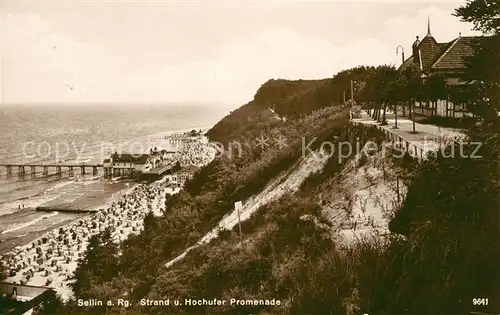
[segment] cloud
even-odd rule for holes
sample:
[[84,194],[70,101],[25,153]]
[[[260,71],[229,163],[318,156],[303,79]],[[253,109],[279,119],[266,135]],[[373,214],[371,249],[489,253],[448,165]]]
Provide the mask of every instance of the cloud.
[[[76,41],[70,36],[57,30],[53,24],[32,13],[25,14],[0,16],[1,37],[3,42],[3,98],[5,102],[55,102],[78,101],[93,83],[101,84],[105,81],[115,78],[126,66],[126,61],[108,54],[100,47],[87,43]],[[66,84],[76,87],[74,91],[69,90]]]
[[[3,96],[4,102],[70,102],[219,102],[240,104],[251,100],[259,86],[270,78],[309,79],[330,77],[340,70],[360,65],[399,64],[401,59],[395,53],[396,46],[403,44],[407,55],[416,34],[425,35],[427,17],[431,16],[433,34],[439,42],[452,40],[461,30],[465,36],[470,26],[459,22],[457,18],[450,15],[450,10],[430,4],[411,14],[398,14],[386,20],[377,32],[370,31],[364,36],[350,37],[349,29],[337,29],[319,34],[312,29],[306,31],[295,27],[278,26],[274,23],[258,25],[255,32],[245,32],[246,36],[229,36],[230,40],[212,42],[208,40],[199,45],[181,45],[192,58],[173,61],[168,64],[149,60],[149,56],[158,56],[171,50],[181,49],[172,42],[165,43],[160,38],[157,45],[146,46],[142,52],[132,36],[128,41],[130,49],[112,50],[100,41],[78,39],[59,25],[34,13],[0,14],[0,28],[2,32],[4,69]],[[330,40],[336,33],[342,32],[342,42]],[[140,67],[139,51],[144,61],[150,61],[147,67]],[[206,45],[217,45],[217,49],[207,48],[211,53],[203,53]],[[74,86],[74,91],[69,90],[66,84]],[[264,17],[259,23],[265,23]]]
[[434,6],[430,6],[417,11],[412,15],[397,15],[392,17],[385,22],[385,26],[392,41],[409,46],[415,40],[415,36],[418,35],[422,38],[427,34],[427,22],[429,17],[431,24],[431,32],[434,38],[439,42],[449,42],[458,36],[460,31],[464,35],[479,35],[479,33],[471,31],[472,24],[462,22],[456,17],[452,15],[453,9],[447,10]]
[[[191,96],[201,100],[213,100],[246,102],[251,99],[259,86],[264,82],[271,78],[302,79],[312,79],[330,77],[336,72],[346,68],[362,64],[370,64],[375,65],[385,58],[381,55],[386,50],[384,44],[374,39],[361,39],[342,46],[336,46],[324,40],[306,38],[297,33],[282,29],[273,29],[250,38],[228,45],[217,58],[199,61],[176,66],[163,67],[160,81],[166,86],[175,86],[170,91],[173,98],[182,98],[186,87],[193,87]],[[365,55],[366,47],[373,47],[379,54]]]

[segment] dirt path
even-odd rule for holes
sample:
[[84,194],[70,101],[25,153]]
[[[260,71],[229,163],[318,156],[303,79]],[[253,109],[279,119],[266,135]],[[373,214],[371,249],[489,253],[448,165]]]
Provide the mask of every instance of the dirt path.
[[406,118],[398,118],[398,129],[394,129],[395,123],[394,115],[387,115],[387,119],[388,125],[383,126],[368,115],[365,111],[361,111],[361,118],[352,119],[352,122],[373,125],[377,125],[384,129],[401,136],[410,141],[418,141],[433,140],[445,138],[451,139],[456,138],[464,139],[465,134],[456,129],[436,126],[435,125],[415,123],[415,129],[417,133],[412,133],[413,129],[413,121]]

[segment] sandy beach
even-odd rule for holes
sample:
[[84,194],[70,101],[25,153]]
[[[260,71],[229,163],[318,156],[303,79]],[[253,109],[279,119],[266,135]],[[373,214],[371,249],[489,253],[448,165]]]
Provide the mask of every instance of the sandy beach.
[[[164,215],[166,196],[178,193],[184,184],[174,173],[149,184],[131,184],[127,189],[118,191],[108,200],[107,204],[96,206],[99,210],[94,213],[82,215],[69,222],[63,222],[55,229],[34,235],[26,235],[13,241],[14,248],[10,252],[3,254],[0,258],[7,267],[8,275],[7,282],[40,286],[45,286],[55,289],[64,301],[71,298],[73,294],[70,285],[70,280],[78,264],[79,259],[83,257],[88,245],[90,237],[107,229],[111,230],[113,240],[117,245],[133,234],[139,234],[143,228],[143,219],[149,212],[156,216]],[[176,153],[176,158],[183,158],[190,162],[196,161],[200,167],[209,163],[214,157],[214,151],[203,136],[203,141],[189,141],[181,145]]]
[[132,234],[137,234],[143,229],[143,219],[147,213],[152,212],[156,217],[163,214],[166,193],[177,193],[180,189],[169,188],[168,177],[158,181],[148,185],[138,184],[121,193],[115,200],[111,201],[109,207],[94,214],[83,217],[49,232],[34,240],[26,245],[16,247],[9,253],[3,255],[2,260],[6,263],[9,270],[9,278],[5,281],[38,286],[47,286],[55,289],[65,301],[73,295],[68,281],[77,267],[78,261],[84,254],[91,236],[103,231],[107,228],[111,229],[114,242],[118,244]]

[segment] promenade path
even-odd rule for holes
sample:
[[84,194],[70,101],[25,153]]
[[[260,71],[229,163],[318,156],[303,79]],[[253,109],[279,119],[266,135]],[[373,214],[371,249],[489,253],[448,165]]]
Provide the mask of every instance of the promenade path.
[[352,119],[351,122],[355,124],[375,125],[384,132],[388,132],[409,143],[410,151],[413,147],[415,152],[409,152],[410,154],[418,156],[417,149],[423,155],[430,151],[434,151],[454,141],[462,141],[466,139],[466,135],[460,130],[451,128],[441,127],[435,125],[415,123],[415,127],[416,133],[413,133],[413,122],[409,119],[405,117],[402,118],[398,117],[397,124],[399,128],[395,129],[395,119],[393,114],[386,115],[386,119],[388,124],[383,126],[368,115],[367,111],[361,111],[361,117]]

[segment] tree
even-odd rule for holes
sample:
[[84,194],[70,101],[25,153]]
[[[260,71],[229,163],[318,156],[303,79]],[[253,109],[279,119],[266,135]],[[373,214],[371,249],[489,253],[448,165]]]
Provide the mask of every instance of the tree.
[[499,16],[500,8],[500,0],[469,0],[466,4],[456,9],[454,15],[461,18],[462,21],[470,22],[474,24],[474,30],[481,31],[485,36],[480,37],[471,43],[474,51],[474,55],[465,59],[466,69],[462,79],[470,84],[469,92],[474,102],[468,102],[468,106],[470,111],[486,120],[497,120],[497,112],[500,111],[500,74],[500,40],[500,20]]
[[87,291],[92,288],[92,284],[113,280],[112,279],[117,276],[118,266],[118,250],[117,245],[113,243],[110,230],[107,229],[101,233],[90,238],[88,247],[84,256],[80,262],[74,273],[72,287],[76,297],[80,297],[84,298],[89,297],[94,297]]
[[409,104],[410,113],[409,113],[413,123],[413,132],[416,133],[415,126],[414,107],[416,101],[422,101],[423,97],[423,84],[420,69],[415,65],[413,65],[403,70],[402,77],[403,75],[403,91],[404,97],[408,100]]
[[383,65],[376,68],[369,77],[364,88],[364,98],[371,101],[374,105],[374,110],[372,114],[372,117],[377,120],[381,119],[382,124],[387,124],[386,119],[386,114],[387,106],[396,100],[396,82],[399,74],[393,65]]
[[0,281],[5,279],[6,277],[6,269],[2,262],[0,260]]
[[396,76],[392,82],[391,95],[391,99],[394,104],[395,122],[394,128],[397,129],[398,127],[398,104],[402,103],[403,105],[403,116],[404,114],[405,108],[404,103],[407,99],[405,91],[406,91],[406,83],[405,78],[402,74],[402,73],[398,71]]
[[454,15],[461,18],[462,21],[472,23],[474,26],[474,30],[480,31],[484,34],[497,34],[500,30],[500,21],[499,17],[500,7],[500,1],[496,0],[468,0],[466,4],[455,9]]
[[44,301],[39,305],[35,306],[33,310],[33,314],[38,315],[47,315],[67,313],[65,309],[64,308],[64,303],[62,299],[55,292],[51,292],[51,293],[45,301]]

